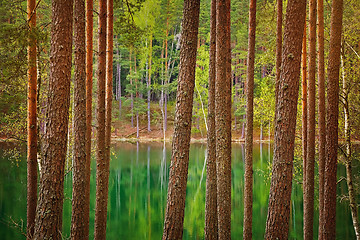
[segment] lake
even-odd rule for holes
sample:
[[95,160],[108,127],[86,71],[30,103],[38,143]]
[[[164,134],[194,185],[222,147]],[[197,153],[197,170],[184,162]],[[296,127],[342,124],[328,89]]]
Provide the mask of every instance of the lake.
[[[166,203],[168,176],[171,154],[171,144],[153,143],[117,143],[112,146],[110,169],[107,234],[107,239],[161,239]],[[4,151],[0,150],[0,233],[1,239],[26,239],[21,233],[26,227],[26,159],[23,155],[18,159],[10,158],[4,155]],[[204,165],[206,149],[206,144],[192,144],[190,151],[190,162],[189,166],[183,239],[204,239],[204,231],[206,171]],[[263,239],[265,228],[270,180],[272,149],[269,144],[255,144],[254,149],[253,239]],[[243,215],[244,159],[245,152],[243,144],[232,144],[232,230],[231,234],[233,239],[242,239]],[[303,213],[301,175],[295,171],[292,193],[289,239],[302,239],[303,225],[302,221]],[[337,210],[337,239],[355,239],[351,218],[350,210],[346,201],[340,201],[338,197]],[[65,177],[65,192],[63,222],[63,233],[65,238],[70,235],[72,177],[70,172]],[[93,239],[95,196],[95,163],[93,159],[91,173],[90,239]],[[318,203],[315,199],[314,236],[317,236],[318,228]],[[347,194],[346,181],[341,181],[338,185],[338,195]],[[345,175],[345,167],[339,164],[338,171],[338,178]],[[317,197],[317,185],[315,192]],[[358,168],[353,169],[357,171],[358,176]]]

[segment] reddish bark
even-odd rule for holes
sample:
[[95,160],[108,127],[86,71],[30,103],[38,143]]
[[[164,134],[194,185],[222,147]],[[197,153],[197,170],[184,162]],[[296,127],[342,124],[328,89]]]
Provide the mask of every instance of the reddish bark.
[[85,225],[85,232],[89,234],[89,221],[90,199],[90,175],[91,153],[91,145],[92,121],[92,103],[93,73],[93,0],[86,0],[86,148],[86,166],[85,164],[86,180],[85,213],[84,217]]
[[339,87],[339,77],[340,59],[341,45],[342,27],[343,5],[343,0],[334,0],[332,5],[330,35],[330,47],[328,68],[327,103],[328,102],[326,124],[327,122],[326,130],[327,134],[326,139],[326,150],[325,173],[324,198],[324,218],[322,223],[324,234],[324,239],[335,239],[336,235],[336,226],[335,222],[336,218],[336,186],[337,180],[336,176],[337,168],[338,131],[338,117]]
[[35,222],[35,226],[34,239],[61,239],[63,204],[63,193],[64,171],[65,161],[67,149],[67,142],[69,115],[70,95],[71,66],[72,50],[72,26],[73,0],[59,0],[57,1],[52,1],[52,17],[51,38],[50,61],[50,73],[47,105],[45,138],[43,150],[44,153],[41,165],[42,166],[41,173],[39,197]]
[[27,130],[28,134],[27,143],[27,209],[27,239],[31,239],[33,235],[36,211],[37,199],[37,76],[36,53],[36,39],[33,33],[33,31],[36,26],[36,19],[35,0],[28,0],[27,3],[28,23],[30,28],[29,31],[30,34],[28,50],[28,93]]
[[216,154],[217,164],[216,168],[217,174],[217,199],[218,221],[218,235],[219,239],[231,239],[231,63],[230,18],[230,0],[219,0],[217,3],[216,34],[216,70],[215,93],[215,115],[216,137]]
[[209,80],[208,97],[209,95],[208,104],[208,121],[207,144],[207,165],[206,174],[207,172],[206,181],[206,195],[205,218],[205,239],[212,240],[218,240],[217,198],[216,157],[216,146],[215,123],[215,99],[216,57],[216,0],[211,0],[211,10],[210,33],[210,48],[209,53],[210,57],[209,62]]
[[325,162],[326,156],[325,152],[326,136],[326,124],[325,119],[326,115],[325,104],[325,76],[324,53],[324,19],[323,0],[317,0],[318,8],[317,6],[318,20],[318,64],[318,93],[319,99],[318,106],[318,110],[319,144],[319,234],[318,240],[324,240],[322,224],[321,224],[324,220],[324,213],[323,209],[324,203],[324,180]]
[[246,103],[247,103],[246,110],[246,122],[245,145],[245,161],[244,192],[244,218],[243,239],[252,239],[252,225],[253,183],[253,119],[254,83],[254,75],[255,53],[255,45],[256,23],[256,0],[251,0],[249,6],[249,35],[248,46],[247,69],[247,80]]
[[200,1],[196,0],[185,0],[184,5],[181,40],[179,75],[178,82],[173,140],[172,147],[172,154],[169,177],[168,193],[163,235],[162,239],[182,239],[185,203],[186,189],[188,171],[189,155],[190,140],[192,120],[193,96],[195,83],[196,47],[198,33]]
[[301,44],[303,36],[306,10],[306,1],[289,0],[287,6],[286,21],[284,33],[284,42],[282,58],[282,69],[280,75],[278,102],[276,106],[275,138],[274,145],[274,154],[270,192],[266,228],[265,239],[288,239],[292,177],[296,120],[299,85],[301,54]]
[[71,236],[72,239],[88,239],[88,232],[86,226],[86,215],[88,215],[86,208],[86,191],[87,193],[86,176],[86,113],[86,70],[85,35],[85,0],[74,0],[74,44],[75,48],[74,63],[75,67],[74,90],[74,148],[73,171],[73,182],[72,205]]

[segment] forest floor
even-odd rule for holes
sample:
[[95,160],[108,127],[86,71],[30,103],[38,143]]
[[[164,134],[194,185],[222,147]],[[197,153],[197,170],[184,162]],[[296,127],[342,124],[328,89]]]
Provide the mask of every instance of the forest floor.
[[[112,137],[112,142],[121,141],[128,141],[132,142],[136,141],[145,142],[161,142],[164,140],[164,136],[162,126],[159,124],[151,125],[151,130],[152,131],[148,132],[146,124],[140,124],[139,131],[139,138],[136,138],[137,131],[135,121],[133,128],[130,121],[122,121],[116,120],[118,121],[113,122]],[[195,127],[193,127],[191,135],[191,142],[206,142],[207,138],[206,133],[206,129],[199,130]],[[232,142],[245,142],[245,138],[242,135],[242,128],[240,127],[237,129],[232,129]],[[171,142],[174,130],[173,124],[170,120],[165,134],[165,142]],[[263,140],[260,140],[260,134],[254,132],[254,142],[268,142],[269,140],[266,135]]]

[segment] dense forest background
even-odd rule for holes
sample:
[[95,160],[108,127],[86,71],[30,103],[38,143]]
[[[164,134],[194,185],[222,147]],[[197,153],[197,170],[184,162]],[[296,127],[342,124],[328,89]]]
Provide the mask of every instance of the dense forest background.
[[[113,126],[119,129],[116,133],[121,134],[121,130],[127,130],[121,125],[136,127],[136,116],[138,113],[141,129],[150,121],[149,129],[165,129],[174,121],[174,102],[176,93],[179,59],[179,44],[182,15],[182,1],[174,0],[157,0],[135,1],[114,1],[114,38],[113,87],[114,98],[113,111]],[[0,136],[25,140],[26,126],[26,87],[28,31],[26,1],[9,1],[1,0],[0,39],[1,74],[0,89]],[[257,22],[254,101],[254,118],[255,138],[264,138],[273,132],[274,123],[275,99],[276,5],[276,1],[258,1]],[[342,53],[341,76],[347,83],[341,93],[340,102],[347,101],[349,105],[353,139],[359,139],[360,126],[359,117],[359,67],[360,27],[358,15],[360,11],[359,0],[345,0]],[[248,38],[248,1],[234,0],[231,6],[231,20],[233,127],[236,137],[243,138],[245,119],[246,62]],[[193,124],[193,133],[205,137],[208,100],[208,92],[210,21],[210,0],[203,0],[201,4],[197,62],[196,71],[196,87],[194,95]],[[38,65],[38,107],[39,117],[43,122],[49,70],[50,24],[51,15],[50,1],[44,0],[37,5],[37,25],[36,30]],[[324,4],[325,28],[325,60],[329,51],[330,3]],[[343,125],[344,114],[340,114],[339,126],[340,139],[344,136]],[[97,52],[97,21],[94,21],[94,51]],[[298,114],[297,134],[301,137],[301,114]],[[96,69],[98,55],[94,54],[94,69]],[[148,99],[150,103],[150,118],[147,117]],[[98,12],[96,0],[94,6],[95,19]],[[340,113],[344,111],[344,105],[340,104]],[[94,82],[94,100],[97,90]],[[303,102],[299,101],[299,111]],[[96,102],[92,102],[95,110]]]

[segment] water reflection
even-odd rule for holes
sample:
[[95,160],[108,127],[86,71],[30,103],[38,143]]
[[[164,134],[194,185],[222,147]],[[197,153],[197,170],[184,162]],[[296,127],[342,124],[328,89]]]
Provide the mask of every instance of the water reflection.
[[[107,232],[107,239],[161,239],[166,204],[169,164],[171,153],[170,144],[162,143],[153,143],[149,144],[139,143],[123,143],[113,146],[110,167],[108,213]],[[0,172],[0,227],[1,239],[26,239],[20,234],[5,224],[11,218],[18,222],[25,219],[26,215],[26,162],[25,157],[18,167],[7,159],[1,159]],[[204,227],[206,163],[206,145],[200,144],[191,144],[184,226],[184,239],[204,239]],[[272,161],[272,149],[269,144],[263,143],[254,146],[254,168],[253,239],[263,239],[267,212],[267,205],[270,183],[270,165]],[[244,153],[244,146],[239,144],[233,144],[232,153],[232,235],[233,239],[242,239],[243,221]],[[289,239],[302,239],[302,186],[294,182],[292,194]],[[346,202],[337,205],[337,238],[342,239],[354,239],[354,232],[352,228],[350,212]],[[72,177],[69,173],[65,179],[65,191],[63,223],[63,234],[66,238],[70,234],[71,196]],[[93,160],[92,165],[91,186],[90,239],[93,238],[94,210],[95,206],[95,164]],[[346,186],[344,181],[338,185],[338,195],[346,194]],[[345,169],[340,165],[338,172],[338,177],[345,175]],[[317,236],[317,212],[315,212],[314,236]]]

